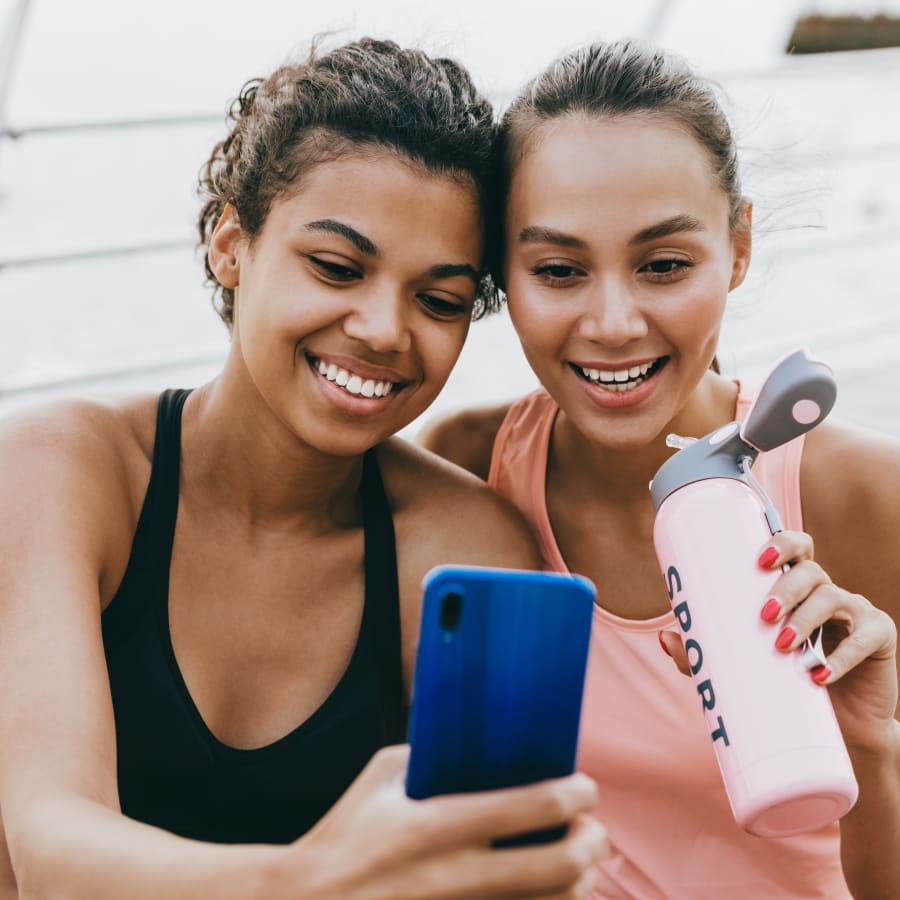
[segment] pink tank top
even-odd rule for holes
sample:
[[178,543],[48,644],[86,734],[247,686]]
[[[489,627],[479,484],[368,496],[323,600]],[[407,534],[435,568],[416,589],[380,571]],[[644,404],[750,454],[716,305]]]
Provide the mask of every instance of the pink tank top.
[[[734,823],[693,681],[680,674],[659,646],[657,631],[677,628],[672,612],[650,620],[626,620],[595,606],[577,766],[598,781],[600,800],[595,814],[607,829],[612,853],[601,865],[594,897],[691,900],[771,900],[775,898],[850,898],[840,864],[839,825],[789,838],[766,839],[747,834]],[[550,437],[558,406],[541,388],[512,405],[494,443],[489,484],[519,507],[537,535],[546,564],[551,570],[568,571],[552,531],[546,506],[545,477]],[[788,529],[802,530],[799,479],[802,437],[758,458],[753,473],[765,487]],[[740,390],[736,417],[743,420],[753,399]]]

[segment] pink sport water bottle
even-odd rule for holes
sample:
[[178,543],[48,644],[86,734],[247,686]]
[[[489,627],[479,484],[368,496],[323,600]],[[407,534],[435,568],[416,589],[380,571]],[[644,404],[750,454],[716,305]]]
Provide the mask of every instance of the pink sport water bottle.
[[657,555],[683,637],[694,681],[735,819],[743,829],[761,836],[775,837],[811,830],[835,821],[852,807],[859,791],[827,691],[813,682],[808,670],[823,662],[820,635],[789,655],[775,649],[773,629],[758,614],[780,572],[761,569],[756,560],[766,541],[781,528],[778,515],[749,470],[759,452],[772,449],[813,428],[831,411],[837,391],[830,368],[799,349],[782,360],[768,377],[742,427],[735,421],[684,447],[659,468],[649,488],[657,512],[653,536]]

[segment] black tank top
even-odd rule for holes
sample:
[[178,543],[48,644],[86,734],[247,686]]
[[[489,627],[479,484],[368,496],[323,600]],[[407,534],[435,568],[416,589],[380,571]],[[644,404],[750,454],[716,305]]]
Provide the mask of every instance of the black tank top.
[[365,603],[359,635],[348,667],[329,697],[305,722],[280,740],[259,749],[243,750],[224,745],[208,730],[192,700],[175,659],[168,624],[168,580],[179,493],[181,412],[188,391],[167,391],[160,396],[150,481],[123,581],[101,620],[115,716],[120,801],[123,814],[186,837],[217,842],[290,842],[308,830],[332,806],[378,748],[405,740],[406,712],[403,695],[397,574],[392,519],[373,450],[365,455],[361,487],[365,548]]

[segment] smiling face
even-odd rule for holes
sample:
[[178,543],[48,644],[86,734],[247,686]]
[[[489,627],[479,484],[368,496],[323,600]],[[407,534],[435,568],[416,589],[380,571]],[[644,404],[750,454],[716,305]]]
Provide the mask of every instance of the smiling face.
[[236,295],[233,350],[255,391],[282,422],[305,443],[321,451],[338,455],[360,453],[404,427],[429,406],[447,379],[465,341],[476,291],[483,247],[482,227],[476,191],[465,181],[434,173],[389,151],[365,148],[355,155],[319,165],[306,173],[298,191],[274,203],[260,233],[249,244],[235,223],[221,223],[211,246],[211,256],[233,252]]
[[510,314],[531,367],[577,429],[591,441],[605,446],[636,449],[652,441],[679,417],[690,417],[695,389],[708,370],[715,353],[727,292],[742,281],[749,258],[749,212],[739,225],[735,241],[729,226],[729,202],[713,175],[706,151],[686,132],[658,117],[634,116],[600,119],[573,115],[553,120],[530,137],[512,177],[506,225],[506,281]]

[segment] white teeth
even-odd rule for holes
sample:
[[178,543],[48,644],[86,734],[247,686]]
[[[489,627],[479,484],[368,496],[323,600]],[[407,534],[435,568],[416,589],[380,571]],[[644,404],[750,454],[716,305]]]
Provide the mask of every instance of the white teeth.
[[362,396],[367,398],[387,396],[393,390],[393,383],[389,381],[377,381],[373,379],[365,379],[333,364],[327,364],[319,360],[315,362],[315,369],[328,380],[346,389],[349,393]]
[[603,370],[581,367],[581,371],[585,378],[596,384],[601,384],[606,388],[613,391],[624,391],[635,387],[637,382],[645,376],[653,366],[653,362],[633,366],[627,369],[615,370]]

